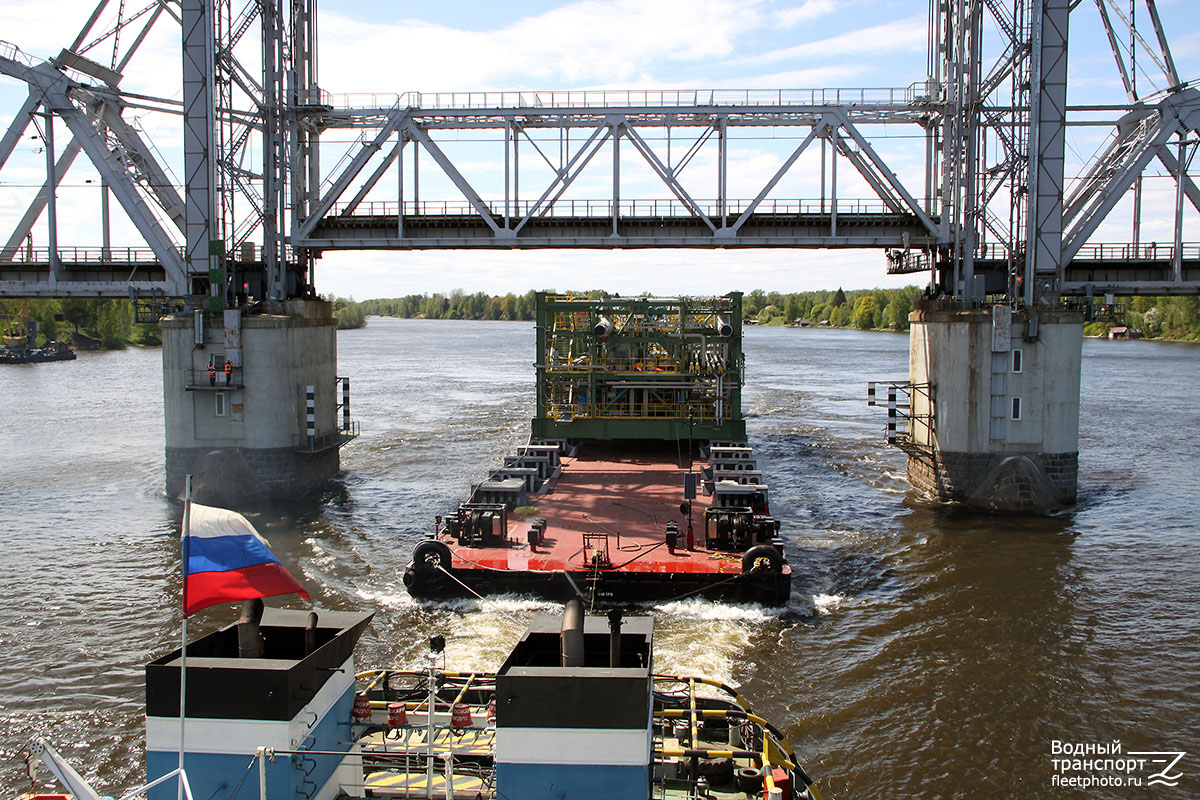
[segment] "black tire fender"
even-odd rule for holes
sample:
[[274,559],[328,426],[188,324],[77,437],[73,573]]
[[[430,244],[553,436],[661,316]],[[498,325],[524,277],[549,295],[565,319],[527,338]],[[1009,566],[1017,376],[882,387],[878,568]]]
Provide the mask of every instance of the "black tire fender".
[[413,569],[419,573],[437,571],[439,567],[443,569],[449,570],[451,566],[451,551],[445,543],[437,540],[426,540],[418,544],[413,550]]
[[720,758],[699,758],[698,769],[699,774],[709,778],[711,783],[723,785],[733,783],[735,779],[735,764],[731,758],[724,757]]
[[756,570],[777,573],[782,571],[784,559],[781,553],[773,545],[761,544],[751,548],[744,553],[742,560],[742,570],[743,574],[749,573]]
[[764,780],[764,775],[761,769],[753,767],[745,767],[737,770],[736,779],[736,788],[748,796],[753,796],[761,793]]

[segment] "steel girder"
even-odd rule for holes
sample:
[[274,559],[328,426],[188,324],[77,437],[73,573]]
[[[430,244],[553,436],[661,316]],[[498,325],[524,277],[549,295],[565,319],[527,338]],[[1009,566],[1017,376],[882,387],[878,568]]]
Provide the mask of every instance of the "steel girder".
[[[826,235],[793,236],[781,231],[772,237],[748,236],[758,246],[880,246],[881,240],[898,247],[909,237],[929,245],[943,233],[935,218],[917,197],[929,195],[928,187],[911,192],[874,149],[859,127],[880,121],[929,124],[935,113],[923,99],[920,103],[829,106],[626,106],[526,108],[427,108],[397,104],[383,114],[377,109],[323,112],[317,117],[322,128],[344,127],[363,131],[325,184],[328,190],[312,203],[311,214],[294,229],[292,246],[317,249],[483,247],[572,247],[596,236],[606,240],[585,246],[618,247],[660,246],[711,247],[739,246],[743,229],[775,186],[816,139],[826,139],[853,166],[881,200],[884,218],[904,214],[912,219],[904,235],[838,235],[835,179]],[[399,160],[403,186],[403,152],[411,146],[427,153],[467,203],[484,236],[446,232],[446,241],[405,235],[405,226],[421,215],[400,214],[402,197],[391,220],[358,242],[346,226],[392,164]],[[741,203],[733,216],[728,195],[726,135],[729,128],[773,127],[781,125],[809,127],[809,132],[748,205]],[[624,237],[619,155],[621,142],[627,142],[662,183],[682,214],[675,219],[696,223],[687,233],[664,231],[662,235]],[[546,218],[563,219],[558,203],[605,145],[613,151],[610,228],[605,232],[586,223],[558,239],[544,228],[532,234],[531,221]],[[488,202],[438,143],[433,131],[466,128],[502,131],[505,148],[505,198],[502,206]],[[717,195],[713,209],[705,209],[680,177],[697,152],[715,138],[717,145]],[[519,181],[517,145],[526,141],[553,171],[549,183],[532,191],[533,200],[515,208],[509,189]],[[657,128],[694,129],[698,133],[681,157],[673,162],[654,149],[644,131]],[[575,143],[563,138],[557,164],[526,129],[585,130]],[[368,177],[355,189],[351,189],[364,173]]]
[[[1178,162],[1166,149],[1173,137],[1200,129],[1200,93],[1193,89],[1185,89],[1168,95],[1154,107],[1131,112],[1118,126],[1117,134],[1077,188],[1068,198],[1063,216],[1066,227],[1062,242],[1062,262],[1070,261],[1104,220],[1151,161],[1157,158],[1173,173],[1178,176]],[[1194,204],[1198,199],[1194,186],[1187,189],[1190,179],[1185,184],[1185,190]]]
[[[139,11],[142,21],[169,12],[184,27],[185,192],[181,198],[143,138],[121,113],[142,100],[124,97],[114,86],[128,55],[115,71],[74,59],[107,0],[102,0],[80,36],[58,61],[40,65],[13,59],[4,72],[39,82],[0,143],[1,167],[45,94],[51,114],[65,122],[73,137],[47,165],[47,182],[0,252],[11,257],[40,214],[53,211],[53,187],[79,151],[88,155],[148,243],[163,256],[172,294],[186,294],[202,286],[210,268],[234,263],[213,254],[262,232],[264,284],[273,298],[309,290],[298,282],[312,262],[305,248],[554,247],[904,247],[941,272],[942,287],[959,298],[973,297],[976,259],[994,271],[1001,251],[1011,280],[1024,271],[1027,303],[1038,275],[1074,292],[1080,270],[1070,264],[1149,162],[1156,159],[1178,180],[1178,200],[1200,209],[1200,192],[1171,142],[1197,126],[1195,91],[1181,88],[1154,0],[1146,0],[1154,36],[1132,35],[1164,73],[1174,93],[1149,101],[1136,95],[1135,73],[1123,63],[1112,20],[1130,23],[1115,0],[1096,0],[1131,105],[1108,149],[1073,182],[1063,174],[1062,133],[1067,125],[1065,62],[1068,14],[1079,0],[938,0],[932,4],[930,78],[902,89],[753,92],[578,92],[410,94],[355,108],[317,89],[314,0],[252,0],[235,17],[227,0],[183,0],[179,16],[168,2]],[[748,202],[730,199],[728,147],[732,132],[781,126],[799,129],[798,146]],[[768,197],[801,156],[817,143],[836,155],[828,207],[823,187],[820,211],[771,219]],[[502,130],[506,179],[503,199],[488,202],[440,141],[440,131]],[[431,158],[463,198],[465,211],[439,218],[404,213],[405,153]],[[926,134],[924,188],[915,192],[877,152],[867,129],[872,124],[918,125]],[[611,213],[599,225],[589,212],[573,220],[561,217],[563,199],[606,146],[613,151]],[[637,201],[622,197],[620,146],[640,157],[671,199],[668,215],[650,220],[635,213]],[[873,229],[838,206],[837,164],[849,163],[879,200]],[[321,185],[319,132],[338,128],[362,130],[361,142]],[[369,196],[397,164],[396,214],[355,236],[354,226],[371,216]],[[690,184],[696,155],[715,147],[717,199],[701,200]],[[262,23],[262,80],[233,56],[233,49],[257,21]],[[520,200],[519,146],[551,167],[551,177]],[[655,150],[649,129],[695,130],[682,158]],[[531,131],[563,130],[560,157],[544,151]],[[247,141],[262,132],[263,169],[246,166]],[[1160,285],[1130,265],[1129,280],[1141,287]],[[71,78],[73,62],[98,78],[94,85]],[[65,293],[50,263],[45,291]],[[984,24],[990,21],[1001,38],[984,49]],[[1177,262],[1175,285],[1190,286],[1190,272]],[[185,256],[178,257],[176,228],[183,224]],[[452,223],[439,235],[423,222]],[[234,109],[235,88],[251,108]],[[557,223],[574,223],[574,230],[552,230]],[[0,293],[16,286],[0,280]]]
[[[152,154],[135,130],[120,118],[120,101],[116,93],[85,85],[69,77],[52,62],[24,61],[0,55],[0,72],[26,82],[37,95],[46,113],[64,122],[74,138],[73,144],[83,150],[157,257],[166,275],[165,289],[174,294],[180,294],[186,285],[182,259],[173,235],[165,226],[164,221],[178,220],[178,198]],[[52,268],[46,282],[22,282],[23,288],[50,293],[71,293],[74,286],[56,287],[56,276]],[[27,117],[15,119],[10,131],[17,130],[17,138],[28,122]],[[15,252],[7,246],[3,254],[10,261]],[[0,283],[0,293],[17,289]]]

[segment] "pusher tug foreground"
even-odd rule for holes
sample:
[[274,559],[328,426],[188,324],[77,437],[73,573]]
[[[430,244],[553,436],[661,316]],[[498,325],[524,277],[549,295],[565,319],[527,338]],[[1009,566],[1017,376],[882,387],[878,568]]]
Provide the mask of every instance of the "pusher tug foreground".
[[[758,715],[730,687],[700,677],[655,675],[653,665],[653,619],[611,611],[607,617],[586,615],[578,598],[559,616],[537,615],[495,673],[448,671],[448,648],[442,636],[432,636],[424,669],[357,669],[353,649],[374,615],[367,613],[265,609],[260,601],[249,601],[240,621],[187,643],[186,716],[180,721],[180,649],[149,662],[146,668],[146,784],[124,796],[163,800],[339,800],[343,798],[444,798],[450,800],[647,800],[672,798],[738,800],[819,800],[819,794],[779,730]],[[99,796],[49,744],[38,740],[28,750],[32,786],[41,761],[77,800],[99,800]],[[27,797],[66,799],[69,795],[39,795],[34,788]],[[184,786],[178,781],[182,738]]]

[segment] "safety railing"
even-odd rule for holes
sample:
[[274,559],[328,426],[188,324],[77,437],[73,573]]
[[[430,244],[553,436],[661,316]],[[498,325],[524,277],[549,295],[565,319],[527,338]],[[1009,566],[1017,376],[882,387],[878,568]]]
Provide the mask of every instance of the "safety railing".
[[[1083,245],[1074,256],[1074,260],[1095,261],[1154,261],[1165,262],[1174,260],[1176,249],[1173,243],[1143,242],[1138,244],[1128,243],[1096,243]],[[988,243],[980,246],[977,258],[992,260],[1004,260],[1010,255],[1007,246],[1001,243]],[[1183,260],[1200,260],[1200,243],[1184,242],[1179,249]],[[1023,250],[1018,250],[1017,257],[1023,256]]]
[[[1075,255],[1075,260],[1151,261],[1171,261],[1175,259],[1176,249],[1173,244],[1151,243],[1127,244],[1113,243],[1084,245]],[[1200,260],[1200,243],[1183,243],[1179,252],[1183,260]]]
[[306,453],[318,453],[342,447],[359,436],[359,422],[351,421],[349,428],[341,428],[319,433],[312,436],[299,435],[295,437],[296,451]]
[[[145,264],[161,264],[159,257],[150,247],[61,247],[56,249],[59,262],[66,264],[87,264],[102,265],[111,263],[124,264],[130,263]],[[0,253],[0,262],[43,264],[49,263],[51,259],[51,249],[46,247],[17,247]]]
[[403,108],[460,110],[483,109],[583,109],[591,108],[720,107],[904,106],[936,100],[939,91],[935,81],[919,81],[904,87],[777,89],[580,90],[488,91],[330,94],[319,90],[304,95],[300,100],[307,105],[317,103],[339,109],[384,109],[399,106]]
[[[930,449],[926,441],[932,441],[934,430],[933,399],[933,385],[929,383],[916,383],[901,380],[897,381],[868,381],[868,406],[886,405],[887,419],[885,430],[885,440],[888,445],[896,447],[912,455],[928,454]],[[917,427],[922,429],[921,441],[915,436]],[[881,387],[885,399],[879,398],[880,390],[876,387]],[[921,411],[914,411],[919,406]]]
[[0,56],[7,59],[20,62],[28,66],[35,66],[39,61],[27,54],[14,44],[4,40],[0,40]]
[[189,391],[200,390],[210,390],[223,391],[240,389],[244,388],[240,368],[235,375],[232,371],[226,373],[223,368],[223,364],[214,364],[211,374],[205,369],[195,369],[186,371],[186,378],[185,389]]
[[547,417],[559,421],[588,418],[603,419],[672,419],[689,420],[696,423],[732,418],[732,403],[726,400],[719,415],[714,401],[705,404],[692,401],[685,403],[655,402],[636,402],[631,405],[627,399],[618,399],[595,404],[588,402],[564,403],[547,403]]

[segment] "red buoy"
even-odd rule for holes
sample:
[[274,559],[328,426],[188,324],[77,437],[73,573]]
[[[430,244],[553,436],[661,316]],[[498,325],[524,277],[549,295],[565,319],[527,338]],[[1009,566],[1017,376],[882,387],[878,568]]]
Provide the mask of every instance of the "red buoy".
[[362,724],[369,723],[371,715],[370,702],[368,698],[365,694],[356,694],[352,714],[353,721]]
[[457,729],[463,729],[471,727],[472,722],[469,705],[459,703],[454,705],[452,709],[451,720],[451,727]]
[[408,723],[405,703],[396,702],[387,704],[388,715],[387,722],[389,728],[399,728],[406,727]]

